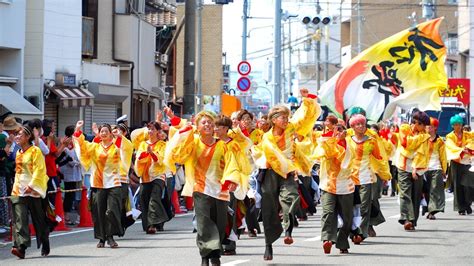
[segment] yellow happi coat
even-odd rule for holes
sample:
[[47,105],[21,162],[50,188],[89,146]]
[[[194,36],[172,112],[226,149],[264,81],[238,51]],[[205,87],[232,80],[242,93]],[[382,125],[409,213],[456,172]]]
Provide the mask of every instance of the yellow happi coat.
[[437,136],[435,140],[429,140],[429,161],[428,170],[442,170],[444,174],[447,170],[447,166],[446,151],[445,144],[441,137]]
[[318,160],[320,160],[320,174],[319,172],[320,181],[319,185],[320,189],[331,194],[342,195],[353,193],[355,189],[355,185],[353,180],[351,177],[351,172],[349,168],[341,168],[343,162],[347,153],[344,152],[344,147],[340,146],[336,137],[319,137],[317,140],[318,144],[315,150],[315,155]]
[[346,136],[346,153],[345,160],[342,165],[343,168],[347,168],[351,170],[351,177],[356,185],[362,185],[375,183],[377,180],[376,174],[383,180],[390,180],[391,176],[389,167],[388,160],[382,156],[383,152],[380,148],[381,139],[377,140],[376,138],[366,135],[366,140],[359,143],[354,140],[354,136]]
[[429,159],[429,141],[430,135],[426,133],[421,133],[414,136],[411,130],[410,125],[406,124],[403,124],[400,126],[399,139],[396,153],[398,157],[396,161],[397,168],[407,172],[412,172],[415,168],[419,174],[423,173],[428,167]]
[[[11,195],[23,197],[28,196],[39,198],[46,198],[47,184],[49,178],[46,173],[45,159],[39,147],[31,146],[24,152],[20,150],[17,153],[15,163],[16,163],[15,174],[15,178]],[[30,193],[24,193],[28,186],[34,190]]]
[[102,143],[90,142],[86,142],[82,132],[76,132],[73,139],[76,153],[86,171],[91,170],[91,187],[104,189],[121,186],[121,181],[124,173],[124,169],[130,169],[131,163],[131,158],[133,150],[132,144],[126,137],[118,137],[113,140],[112,144],[105,148]]
[[293,172],[297,170],[303,172],[304,170],[299,168],[295,161],[296,161],[295,152],[296,145],[294,140],[295,134],[302,136],[308,135],[311,131],[315,122],[319,116],[321,111],[319,104],[313,99],[304,97],[301,105],[291,118],[286,128],[281,136],[276,136],[273,134],[273,130],[270,130],[263,135],[261,146],[261,150],[267,162],[267,166],[284,178],[286,178],[288,173]]
[[463,136],[460,140],[454,132],[454,131],[446,135],[446,140],[445,144],[446,146],[447,160],[452,160],[458,163],[465,164],[470,164],[470,157],[469,153],[464,152],[464,149],[467,148],[474,151],[474,132],[463,132]]
[[254,145],[258,145],[262,140],[264,133],[263,131],[257,128],[256,128],[251,131],[249,135],[250,140],[252,141]]
[[222,141],[217,140],[213,145],[209,146],[203,143],[191,127],[176,133],[169,142],[165,151],[165,162],[169,167],[176,163],[185,165],[185,183],[182,194],[184,196],[192,196],[193,192],[198,192],[217,199],[228,201],[230,200],[229,190],[222,188],[226,181],[230,181],[240,186],[242,177],[235,153],[241,148],[237,145],[228,146]]
[[[166,177],[166,167],[164,163],[164,155],[166,146],[166,142],[160,140],[152,144],[150,141],[144,141],[140,144],[138,149],[136,153],[136,157],[134,166],[135,172],[140,179],[140,183],[150,183],[156,179],[160,179],[165,181]],[[152,149],[152,153],[149,153],[147,149],[150,145]]]

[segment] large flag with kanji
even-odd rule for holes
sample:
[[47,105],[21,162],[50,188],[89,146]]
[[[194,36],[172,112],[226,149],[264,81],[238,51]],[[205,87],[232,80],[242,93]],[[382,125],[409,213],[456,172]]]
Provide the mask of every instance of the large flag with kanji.
[[397,106],[405,109],[416,107],[421,110],[441,110],[440,101],[438,90],[447,87],[447,77],[444,66],[446,54],[446,50],[439,33],[439,27],[442,17],[419,24],[414,27],[407,29],[379,42],[361,53],[322,86],[319,95],[320,101],[336,114],[342,115],[344,111],[354,106],[361,107],[367,112],[367,119],[374,121],[391,118]]

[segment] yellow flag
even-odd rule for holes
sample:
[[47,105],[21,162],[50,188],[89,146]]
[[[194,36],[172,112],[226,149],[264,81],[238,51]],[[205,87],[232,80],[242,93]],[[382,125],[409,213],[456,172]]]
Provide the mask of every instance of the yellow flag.
[[446,55],[446,50],[439,33],[439,26],[443,18],[438,18],[420,24],[414,27],[407,29],[379,42],[361,53],[322,86],[319,96],[323,105],[325,105],[334,112],[342,115],[344,111],[354,106],[362,107],[367,113],[367,118],[374,121],[390,118],[398,105],[403,108],[417,107],[421,110],[441,110],[438,89],[447,87],[447,77],[444,66]]

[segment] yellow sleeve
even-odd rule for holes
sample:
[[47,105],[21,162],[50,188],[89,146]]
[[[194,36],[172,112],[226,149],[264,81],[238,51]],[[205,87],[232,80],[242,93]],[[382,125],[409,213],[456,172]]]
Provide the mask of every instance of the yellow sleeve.
[[459,159],[463,149],[462,147],[458,147],[456,143],[456,137],[454,133],[452,132],[446,136],[445,146],[446,148],[446,154],[447,160],[455,160]]
[[81,135],[78,137],[74,136],[73,138],[75,151],[84,169],[87,171],[90,169],[95,152],[96,147],[100,144],[98,144],[93,142],[90,142],[86,141],[83,134],[79,134]]
[[222,178],[221,180],[221,184],[224,184],[225,181],[229,181],[234,183],[240,186],[242,185],[241,180],[241,170],[238,163],[235,152],[232,147],[224,147],[226,151],[225,152],[224,157],[225,165]]
[[141,127],[143,128],[139,128],[132,131],[130,135],[131,141],[135,150],[137,150],[141,144],[142,142],[147,140],[149,136],[148,135],[148,128],[146,127]]
[[[119,149],[120,151],[121,165],[121,175],[128,175],[131,166],[132,160],[133,151],[134,149],[131,141],[126,138],[126,137],[122,136],[120,141]],[[117,137],[116,141],[117,143],[118,139]]]
[[321,108],[315,99],[307,98],[309,97],[304,97],[301,105],[295,112],[291,118],[290,123],[295,127],[296,133],[303,136],[307,136],[312,130],[315,123],[321,112]]
[[143,156],[143,153],[147,152],[147,148],[148,144],[144,141],[142,142],[141,142],[138,149],[136,153],[136,157],[134,166],[135,172],[136,173],[138,177],[142,177],[147,169],[146,168],[148,164],[149,164],[151,159],[150,156]]
[[374,146],[372,152],[370,162],[375,173],[379,175],[379,176],[382,180],[387,181],[391,179],[392,177],[390,172],[390,168],[387,159],[383,157],[382,152],[382,150],[379,145],[380,143],[376,140],[375,139],[373,146]]
[[184,164],[189,157],[193,154],[195,146],[194,139],[195,138],[193,128],[188,129],[184,130],[173,135],[173,136],[169,141],[166,147],[164,155],[164,162],[166,166],[174,173],[176,172],[175,164]]
[[439,142],[439,147],[438,153],[439,151],[440,162],[442,167],[443,173],[446,173],[447,169],[447,160],[445,144],[443,140],[439,138],[438,140]]
[[253,145],[253,141],[249,138],[245,136],[239,126],[237,128],[230,130],[229,131],[229,137],[233,139],[239,146],[241,149],[245,151],[250,150]]
[[32,159],[33,167],[32,178],[28,186],[40,194],[42,198],[46,198],[47,184],[49,178],[46,173],[46,169],[45,160],[43,155],[40,150],[41,149],[35,149],[32,153]]
[[344,153],[345,153],[345,149],[336,143],[338,142],[336,138],[335,137],[331,137],[329,138],[320,138],[318,141],[318,145],[315,150],[315,157],[320,160],[322,159],[341,158],[342,158]]

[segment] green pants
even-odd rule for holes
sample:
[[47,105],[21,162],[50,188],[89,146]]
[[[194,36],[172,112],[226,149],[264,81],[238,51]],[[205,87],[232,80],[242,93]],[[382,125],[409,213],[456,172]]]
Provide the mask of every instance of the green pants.
[[444,212],[445,204],[445,197],[444,188],[443,175],[442,170],[433,170],[425,172],[426,181],[428,184],[429,193],[429,197],[427,197],[428,209],[428,213],[435,214],[439,212]]
[[[237,218],[238,200],[235,198],[234,193],[230,192],[230,199],[229,206],[227,214],[227,218],[226,231],[230,231],[228,236],[227,233],[222,243],[224,251],[235,251],[236,249],[236,242],[232,240],[228,239],[228,238],[233,231],[237,236],[238,232],[237,223]],[[231,212],[230,209],[234,213],[229,213]]]
[[12,204],[12,218],[13,230],[12,234],[14,247],[20,247],[22,244],[25,248],[31,246],[31,239],[30,235],[28,214],[30,214],[33,225],[36,232],[37,248],[40,248],[42,244],[49,241],[49,231],[47,223],[46,210],[47,199],[36,198],[27,196],[28,197],[20,197],[12,196],[11,200]]
[[[264,230],[266,244],[269,245],[276,241],[280,236],[283,231],[283,229],[291,231],[295,212],[299,204],[298,184],[295,180],[293,174],[288,174],[287,178],[284,178],[271,169],[267,169],[264,179],[261,185],[262,195],[261,206]],[[280,206],[283,214],[283,222],[280,222],[279,213],[279,208]]]
[[214,198],[198,192],[194,192],[193,195],[196,222],[197,226],[197,233],[196,242],[200,252],[201,257],[206,258],[219,258],[222,251],[222,242],[225,237],[225,228],[227,220],[227,216],[228,202]]
[[[383,186],[383,181],[378,177],[377,178],[378,182],[377,180],[378,186],[372,185],[372,194],[371,192],[372,199],[371,206],[370,221],[370,225],[372,226],[376,226],[385,222],[386,221],[381,210],[379,200],[381,197],[381,190]],[[380,185],[381,182],[382,185]]]
[[140,204],[142,208],[142,227],[145,232],[149,226],[156,226],[161,223],[168,222],[169,218],[165,209],[162,202],[162,198],[163,192],[165,188],[165,184],[163,180],[159,179],[156,179],[151,182],[147,183],[142,183],[140,186]]
[[449,174],[452,179],[454,187],[454,211],[459,211],[459,212],[471,210],[471,205],[474,198],[474,188],[470,182],[474,182],[474,173],[469,171],[470,166],[457,163],[458,162],[451,161],[450,164]]
[[107,237],[111,237],[116,235],[123,236],[124,230],[121,224],[122,204],[123,197],[121,187],[116,187],[105,189],[91,188],[91,211],[94,224],[94,234],[95,238],[105,241]]
[[[341,249],[349,249],[349,244],[348,239],[351,228],[353,215],[353,201],[354,197],[353,193],[342,195],[338,195],[322,191],[321,200],[322,207],[321,226],[322,231],[321,236],[321,241],[330,241],[336,244],[336,248]],[[338,231],[338,214],[340,215],[343,221],[343,226]]]
[[360,228],[363,238],[367,238],[368,236],[368,230],[370,222],[372,202],[373,194],[372,196],[373,191],[378,189],[376,189],[372,187],[378,187],[377,183],[373,183],[375,184],[368,184],[360,185],[359,196],[360,194],[361,202],[360,206],[361,220]]
[[400,214],[399,223],[403,224],[407,221],[412,222],[415,227],[419,216],[420,203],[421,203],[422,192],[423,178],[419,175],[417,180],[413,179],[412,173],[408,172],[398,169],[398,180],[400,191]]

